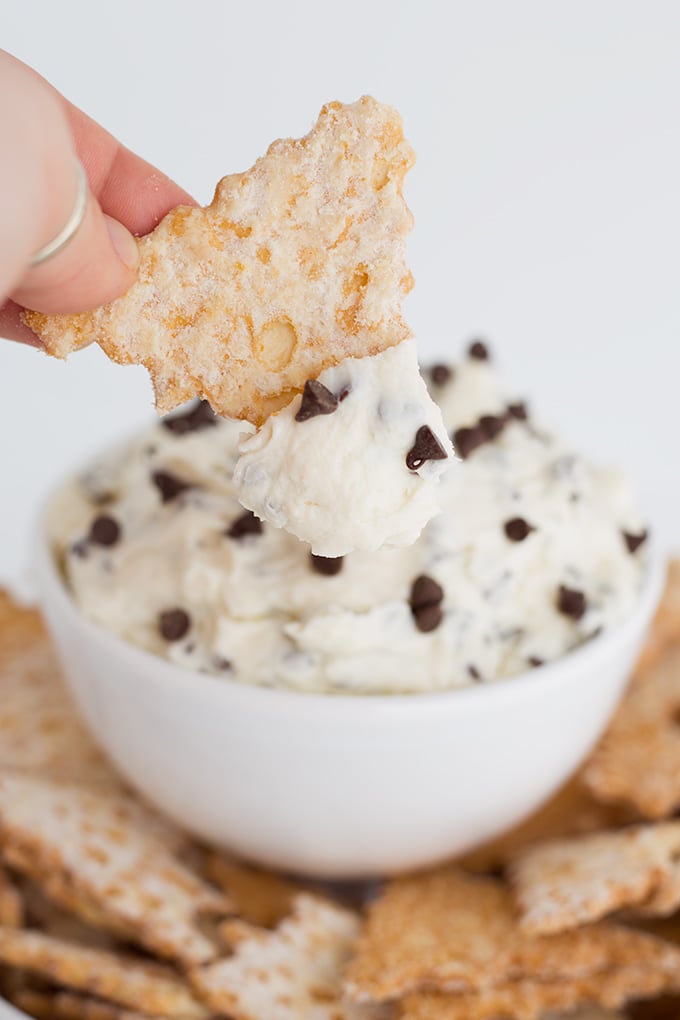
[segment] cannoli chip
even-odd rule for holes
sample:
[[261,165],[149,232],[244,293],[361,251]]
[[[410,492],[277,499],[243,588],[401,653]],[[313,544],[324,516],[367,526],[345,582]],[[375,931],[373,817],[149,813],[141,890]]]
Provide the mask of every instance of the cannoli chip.
[[192,977],[198,993],[215,1012],[223,1013],[237,1020],[298,1020],[343,1020],[345,1013],[341,998],[341,977],[359,929],[359,919],[353,912],[305,893],[296,896],[291,915],[274,931],[253,927],[241,921],[233,921],[230,934],[228,922],[224,926],[233,948],[233,955],[194,971]]
[[680,645],[670,645],[648,670],[637,675],[631,684],[609,728],[584,769],[584,779],[594,795],[606,801],[622,801],[631,805],[644,817],[655,819],[666,817],[680,806],[680,727],[677,722],[680,711]]
[[677,856],[680,851],[680,821],[630,827],[626,829],[537,844],[517,856],[510,866],[510,874],[521,916],[521,928],[529,934],[550,934],[591,922],[620,909],[643,904],[649,913],[650,908],[670,913],[679,901]]
[[190,1020],[201,1020],[207,1016],[207,1010],[195,999],[186,983],[172,970],[155,963],[151,964],[131,957],[54,938],[37,931],[2,928],[0,932],[0,962],[25,970],[72,990],[86,993],[147,1015]]
[[680,949],[645,933],[603,922],[550,936],[539,937],[523,934],[515,914],[510,891],[499,880],[472,876],[452,866],[394,880],[368,910],[368,919],[347,972],[344,986],[350,998],[360,1001],[378,1001],[394,999],[424,989],[451,992],[472,992],[514,982],[577,983],[616,968],[663,966],[670,969],[680,967]]
[[0,769],[10,769],[68,782],[76,782],[111,790],[121,790],[123,784],[89,736],[79,719],[61,677],[56,657],[39,613],[16,605],[8,594],[0,591]]
[[221,179],[210,207],[179,207],[168,213],[151,234],[139,240],[140,265],[137,280],[124,296],[101,308],[75,315],[49,316],[29,311],[24,318],[50,353],[60,357],[95,340],[115,362],[145,364],[154,382],[158,412],[167,412],[197,394],[207,399],[218,414],[259,424],[328,367],[345,358],[374,355],[411,335],[399,308],[413,282],[404,260],[405,239],[413,221],[402,195],[403,179],[414,158],[397,112],[367,96],[352,104],[327,103],[313,129],[302,139],[276,140],[250,170]]
[[85,916],[85,920],[123,929],[153,951],[190,964],[200,963],[215,956],[215,947],[202,933],[197,922],[198,913],[227,913],[230,908],[227,898],[186,868],[174,853],[174,843],[163,839],[165,828],[158,818],[134,800],[71,785],[55,784],[25,776],[6,774],[0,776],[0,842],[5,859],[36,881],[49,894],[63,892],[67,908],[76,910],[80,902],[92,907],[95,916]]

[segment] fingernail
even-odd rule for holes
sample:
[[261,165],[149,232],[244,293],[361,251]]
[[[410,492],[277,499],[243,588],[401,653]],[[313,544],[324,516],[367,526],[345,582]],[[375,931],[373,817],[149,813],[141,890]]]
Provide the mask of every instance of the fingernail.
[[117,220],[109,216],[105,216],[106,225],[113,247],[123,264],[130,270],[135,270],[139,261],[139,252],[137,242],[131,233]]

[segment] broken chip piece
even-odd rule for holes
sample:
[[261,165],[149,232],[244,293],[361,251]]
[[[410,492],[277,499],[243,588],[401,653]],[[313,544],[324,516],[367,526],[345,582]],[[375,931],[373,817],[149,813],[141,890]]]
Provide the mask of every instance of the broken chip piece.
[[0,767],[63,781],[86,784],[102,790],[121,791],[123,787],[121,780],[95,745],[78,717],[62,678],[57,658],[39,613],[15,605],[7,594],[0,591]]
[[231,937],[233,954],[229,957],[193,971],[191,977],[197,990],[205,1001],[215,1012],[248,1020],[260,1020],[264,1017],[275,1017],[279,1020],[296,1020],[308,1016],[321,1020],[338,1020],[341,1016],[342,974],[359,930],[359,917],[342,907],[302,892],[295,897],[291,914],[274,932],[254,927],[242,921],[226,922],[223,927]]
[[645,913],[671,913],[680,903],[680,870],[676,859],[680,850],[680,821],[666,824],[634,826],[623,829],[540,843],[523,851],[511,862],[510,876],[521,913],[521,928],[529,934],[550,934],[596,920],[616,910],[641,905]]
[[208,1016],[208,1010],[196,1000],[186,983],[171,969],[130,956],[80,945],[52,937],[36,931],[0,928],[0,962],[40,976],[61,986],[91,994],[139,1011],[146,1015],[185,1020],[202,1020]]
[[[626,1014],[612,1012],[610,1008],[598,1008],[591,1004],[599,1002],[605,1007],[615,1007],[631,999],[640,999],[656,995],[674,987],[675,981],[662,962],[659,967],[653,966],[639,969],[615,966],[603,973],[577,982],[552,982],[520,980],[477,992],[450,995],[434,992],[425,992],[407,996],[401,1005],[399,1020],[611,1020],[626,1020]],[[582,1012],[578,1007],[582,1004],[586,1005]]]
[[163,955],[194,965],[215,956],[215,946],[201,931],[197,919],[201,912],[223,914],[229,911],[228,899],[189,871],[173,853],[173,828],[129,797],[102,794],[94,790],[5,773],[0,778],[0,851],[9,864],[36,880],[50,896],[78,912],[82,902],[85,920],[92,920],[87,909],[91,904],[95,918],[102,926],[124,931],[129,937]]
[[[386,891],[369,906],[367,922],[346,975],[345,988],[350,998],[359,1002],[388,1000],[423,990],[478,993],[515,981],[561,984],[589,980],[593,984],[611,970],[643,969],[646,961],[664,977],[657,990],[680,986],[680,949],[646,933],[602,922],[545,938],[525,935],[519,926],[508,888],[494,878],[472,876],[451,865],[433,871],[399,878],[388,884]],[[593,1000],[588,996],[574,999],[573,1005]]]
[[677,715],[680,710],[680,647],[671,645],[665,652],[658,652],[650,669],[637,674],[624,697],[608,730],[585,768],[584,779],[594,795],[606,801],[620,801],[631,805],[645,817],[655,819],[667,817],[680,806],[680,729],[677,723]]

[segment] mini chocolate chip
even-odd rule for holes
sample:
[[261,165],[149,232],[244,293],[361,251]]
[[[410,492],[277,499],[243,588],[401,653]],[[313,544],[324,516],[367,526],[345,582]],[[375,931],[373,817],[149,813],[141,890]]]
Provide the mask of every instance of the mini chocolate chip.
[[429,605],[438,604],[444,599],[444,593],[443,589],[434,579],[427,575],[419,575],[412,584],[409,599],[409,604],[413,610],[415,610]]
[[313,570],[322,575],[327,576],[333,576],[338,574],[341,570],[343,566],[343,557],[326,557],[310,553],[310,562]]
[[486,440],[491,441],[497,437],[503,431],[505,424],[505,420],[501,417],[493,415],[485,415],[480,418],[478,426],[482,431]]
[[185,411],[170,417],[162,418],[162,426],[176,435],[182,435],[198,431],[215,425],[218,419],[206,399],[195,402]]
[[452,439],[455,451],[462,459],[466,459],[474,450],[483,445],[486,439],[482,429],[476,426],[457,429],[453,434]]
[[507,413],[516,420],[525,421],[528,419],[528,410],[526,404],[523,402],[518,402],[508,406]]
[[340,391],[337,398],[339,403],[343,402],[347,398],[351,391],[351,387],[349,385],[345,385]]
[[468,355],[471,359],[478,360],[488,360],[490,356],[488,348],[485,343],[480,340],[476,340],[469,345],[468,351]]
[[448,455],[438,439],[427,425],[422,425],[417,431],[414,443],[406,456],[406,464],[409,470],[416,471],[427,461],[446,459]]
[[192,488],[192,484],[184,481],[178,478],[174,475],[166,471],[157,471],[152,474],[152,481],[159,491],[163,503],[171,502],[184,492]]
[[191,620],[189,614],[184,610],[180,608],[173,608],[160,613],[158,619],[158,625],[161,636],[168,642],[173,642],[179,640],[184,637],[189,630],[191,625]]
[[338,407],[338,398],[325,386],[317,380],[308,380],[305,384],[303,391],[301,404],[295,418],[296,422],[302,422],[318,415],[325,415],[333,413]]
[[558,592],[557,607],[560,612],[578,622],[585,614],[587,607],[587,603],[586,598],[583,592],[560,585]]
[[630,553],[634,554],[637,550],[648,538],[648,531],[645,530],[637,534],[624,531],[622,534],[627,548]]
[[520,517],[516,517],[506,521],[504,525],[504,531],[507,538],[511,541],[516,542],[523,542],[535,528],[524,519]]
[[231,661],[219,655],[215,655],[212,659],[212,665],[214,669],[223,672],[231,671],[233,668]]
[[115,545],[119,540],[121,533],[121,527],[116,519],[108,515],[99,515],[92,521],[88,537],[92,544],[108,547]]
[[434,630],[441,622],[443,615],[441,604],[444,597],[444,592],[441,586],[432,578],[427,575],[419,575],[412,584],[409,599],[409,603],[416,627],[422,632],[428,632]]
[[481,675],[475,665],[470,664],[467,668],[468,675],[473,679],[477,681],[481,679]]
[[229,537],[237,540],[249,535],[258,535],[262,533],[263,529],[262,521],[250,510],[245,510],[230,526],[225,533]]
[[450,380],[453,374],[452,370],[447,364],[434,364],[430,370],[430,376],[433,383],[438,386],[443,386]]
[[425,633],[430,632],[437,628],[441,622],[443,615],[440,604],[430,604],[413,610],[414,621],[418,630]]
[[533,656],[529,656],[528,661],[529,665],[533,668],[540,668],[544,663],[544,661],[541,657]]

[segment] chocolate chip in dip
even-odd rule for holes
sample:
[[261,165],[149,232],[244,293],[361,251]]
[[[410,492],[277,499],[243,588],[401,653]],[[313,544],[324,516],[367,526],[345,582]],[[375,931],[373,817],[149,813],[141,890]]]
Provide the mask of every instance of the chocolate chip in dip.
[[250,510],[246,510],[240,516],[235,519],[225,533],[230,538],[238,540],[250,535],[258,535],[262,533],[263,529],[262,521]]
[[587,609],[587,602],[585,594],[579,590],[562,585],[558,588],[557,605],[559,612],[571,618],[576,622],[583,618]]
[[648,537],[648,531],[645,530],[639,533],[634,533],[623,531],[623,536],[626,547],[629,553],[633,554],[644,544]]
[[489,350],[486,344],[480,340],[475,340],[468,346],[468,357],[474,360],[484,361],[489,360],[490,356]]
[[430,377],[433,383],[437,386],[443,386],[453,378],[453,370],[448,364],[439,363],[432,366],[430,370]]
[[88,536],[89,542],[92,544],[107,547],[113,546],[119,541],[121,534],[121,528],[119,522],[111,516],[102,514],[96,517],[92,522]]
[[313,570],[317,573],[324,576],[336,576],[341,570],[343,565],[344,557],[326,557],[310,553],[310,562]]
[[159,470],[154,472],[151,477],[153,482],[160,494],[163,503],[171,502],[183,493],[193,487],[192,484],[184,481],[168,471]]
[[163,418],[161,423],[164,428],[177,436],[193,433],[216,425],[218,418],[206,400],[200,400],[195,402],[185,411]]
[[509,416],[518,421],[526,421],[528,418],[528,410],[527,405],[523,402],[516,402],[508,405],[507,411]]
[[511,541],[516,542],[523,542],[535,528],[523,518],[519,517],[515,517],[506,521],[504,525],[504,531],[507,538]]
[[338,399],[327,387],[317,380],[309,380],[305,383],[300,406],[295,416],[296,422],[302,422],[319,415],[325,415],[333,413],[338,407]]
[[188,613],[184,610],[180,608],[174,608],[163,611],[159,614],[158,621],[159,632],[165,641],[172,642],[179,640],[187,634],[191,626],[191,619]]
[[[400,694],[492,683],[567,655],[601,625],[607,630],[623,624],[636,604],[647,569],[648,544],[639,540],[645,526],[633,493],[618,473],[595,467],[531,416],[537,427],[526,427],[526,409],[503,383],[492,361],[463,357],[455,369],[455,380],[436,389],[442,410],[429,408],[414,370],[415,352],[402,344],[377,357],[347,362],[320,376],[320,381],[337,399],[348,386],[352,394],[331,413],[317,416],[311,424],[296,423],[300,394],[257,439],[224,419],[190,433],[155,424],[115,456],[108,455],[88,472],[98,491],[116,494],[110,506],[94,506],[82,472],[64,493],[67,504],[54,526],[55,543],[69,588],[85,615],[127,640],[177,663],[243,683],[316,693]],[[303,514],[327,503],[334,512],[322,544],[298,541],[281,527],[259,522],[270,495],[280,507],[283,494]],[[367,541],[378,527],[387,538],[408,527],[407,542],[430,513],[427,479],[441,470],[441,482],[434,491],[442,508],[415,545],[378,549]],[[241,491],[227,476],[241,442],[254,445],[246,493],[257,493],[257,518],[238,501]],[[404,461],[425,424],[450,455],[410,472]],[[97,516],[113,517],[121,528],[117,543],[106,547],[92,542],[88,534]],[[165,472],[181,483],[176,501],[164,503],[150,472]],[[458,455],[479,444],[467,461],[455,463],[447,435],[473,439]],[[575,473],[553,468],[567,456],[576,458],[579,503],[571,504]],[[414,500],[428,500],[428,513],[411,514]],[[168,496],[179,487],[161,482]]]
[[448,455],[438,439],[427,425],[423,425],[417,431],[414,443],[406,456],[406,464],[410,471],[417,471],[426,461],[446,459]]
[[443,588],[434,579],[427,575],[419,575],[414,581],[411,587],[409,602],[416,626],[421,632],[430,632],[438,627],[443,617],[441,606],[444,596]]
[[455,451],[463,460],[467,459],[472,452],[486,442],[486,437],[481,427],[477,426],[461,427],[454,431],[452,438]]

